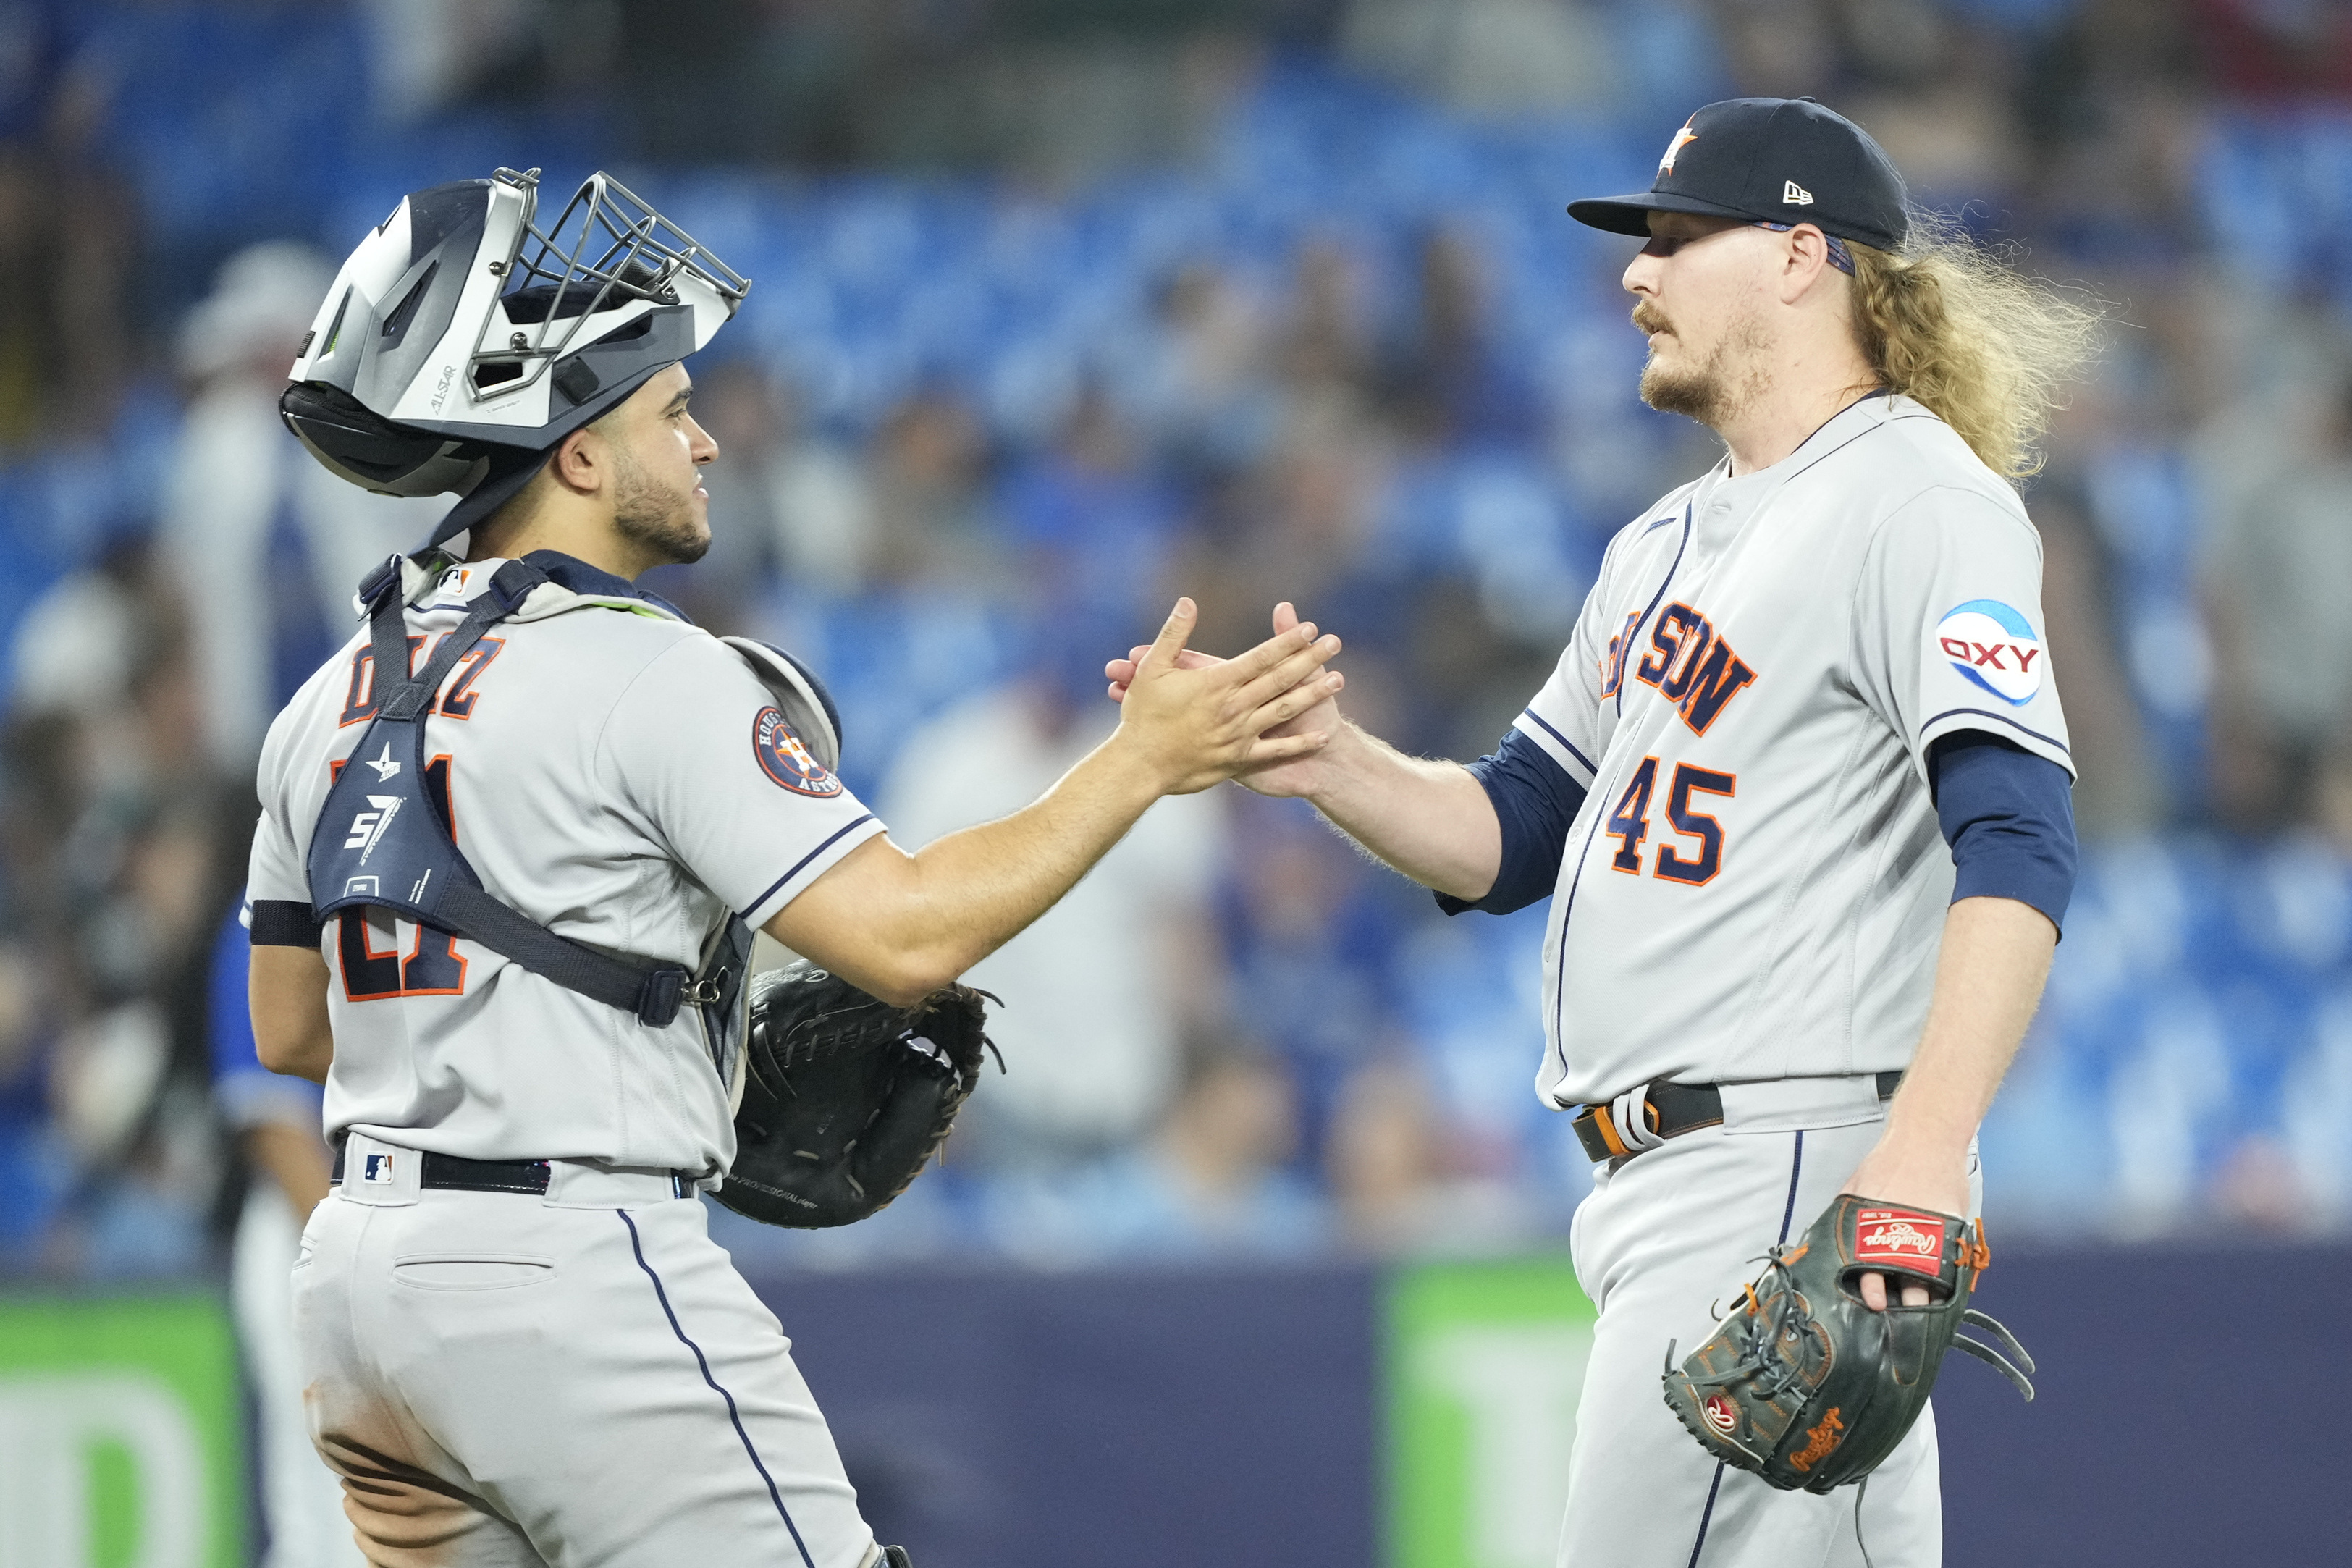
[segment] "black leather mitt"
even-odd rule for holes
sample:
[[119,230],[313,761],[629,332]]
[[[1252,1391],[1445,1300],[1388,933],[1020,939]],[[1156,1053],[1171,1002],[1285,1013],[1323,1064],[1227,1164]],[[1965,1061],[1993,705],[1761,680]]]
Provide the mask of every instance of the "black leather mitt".
[[984,994],[961,984],[940,989],[912,1008],[898,1009],[803,960],[753,977],[744,1094],[735,1119],[739,1150],[717,1201],[751,1218],[785,1227],[819,1228],[855,1223],[889,1204],[914,1180],[945,1140],[959,1110],[977,1084],[982,1056],[992,1048],[984,1034]]
[[[1824,1492],[1864,1477],[1893,1451],[1923,1410],[1947,1350],[1958,1347],[1997,1367],[2031,1400],[2033,1362],[2005,1327],[1968,1305],[1975,1281],[1990,1259],[1977,1226],[1962,1219],[1850,1195],[1840,1196],[1795,1245],[1777,1247],[1712,1337],[1675,1368],[1670,1345],[1664,1393],[1674,1413],[1713,1456],[1782,1489]],[[1872,1270],[1885,1275],[1889,1307],[1874,1313],[1861,1300],[1857,1280]],[[1905,1283],[1926,1282],[1931,1300],[1918,1308],[1897,1305]],[[1998,1342],[1997,1347],[1959,1332],[1964,1325],[1980,1327]]]

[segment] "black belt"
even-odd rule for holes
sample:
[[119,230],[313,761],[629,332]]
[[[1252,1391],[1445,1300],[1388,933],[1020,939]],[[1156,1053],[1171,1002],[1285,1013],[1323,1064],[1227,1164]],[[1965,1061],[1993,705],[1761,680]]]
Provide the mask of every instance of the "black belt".
[[[418,1154],[404,1151],[391,1151],[391,1157],[420,1159],[419,1184],[422,1188],[545,1195],[551,1183],[550,1161],[480,1161],[430,1152]],[[685,1198],[697,1189],[697,1179],[682,1173],[668,1172],[674,1197]],[[330,1184],[341,1184],[344,1176],[344,1150],[340,1144],[335,1149]]]
[[[1702,1128],[1721,1124],[1725,1117],[1719,1087],[1710,1084],[1685,1084],[1661,1079],[1651,1082],[1645,1092],[1645,1118],[1653,1133],[1668,1140]],[[1580,1143],[1593,1162],[1627,1159],[1641,1152],[1640,1148],[1627,1145],[1612,1120],[1607,1102],[1586,1107],[1571,1124]],[[1877,1073],[1874,1084],[1880,1100],[1891,1099],[1905,1076],[1900,1069]]]

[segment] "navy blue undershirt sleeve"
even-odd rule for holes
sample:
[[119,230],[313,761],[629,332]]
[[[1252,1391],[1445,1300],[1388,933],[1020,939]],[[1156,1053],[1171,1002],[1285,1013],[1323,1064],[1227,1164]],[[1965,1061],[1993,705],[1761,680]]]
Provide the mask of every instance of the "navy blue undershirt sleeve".
[[1969,731],[1952,733],[1931,746],[1927,764],[1930,791],[1957,868],[1954,900],[1974,897],[2004,897],[2031,905],[2061,929],[2077,869],[2077,845],[2071,802],[2071,780],[2063,767],[1989,733]]
[[1439,892],[1434,895],[1439,908],[1449,916],[1470,910],[1506,915],[1538,901],[1554,891],[1561,867],[1570,827],[1588,792],[1535,742],[1516,728],[1506,734],[1496,752],[1467,766],[1491,801],[1501,826],[1500,868],[1489,893],[1473,902]]

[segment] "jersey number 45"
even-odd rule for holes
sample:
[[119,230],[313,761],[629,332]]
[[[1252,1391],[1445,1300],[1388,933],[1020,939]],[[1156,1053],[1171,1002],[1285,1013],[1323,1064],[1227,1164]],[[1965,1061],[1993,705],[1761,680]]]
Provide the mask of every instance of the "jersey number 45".
[[[1661,844],[1655,850],[1652,874],[1658,879],[1691,886],[1706,885],[1720,872],[1723,852],[1723,828],[1716,817],[1692,808],[1692,796],[1699,794],[1732,796],[1736,794],[1736,774],[1676,763],[1667,790],[1665,816],[1675,833],[1695,841],[1696,854],[1685,857],[1674,844]],[[1619,847],[1610,859],[1613,869],[1638,877],[1643,870],[1643,845],[1651,831],[1649,819],[1661,762],[1650,755],[1638,765],[1607,821],[1605,831],[1619,839]]]

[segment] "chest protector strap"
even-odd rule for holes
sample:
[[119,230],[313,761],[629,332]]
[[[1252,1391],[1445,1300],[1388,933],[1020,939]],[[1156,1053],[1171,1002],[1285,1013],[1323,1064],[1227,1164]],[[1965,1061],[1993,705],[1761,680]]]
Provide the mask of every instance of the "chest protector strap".
[[630,1014],[650,1027],[669,1026],[685,1001],[717,1008],[742,982],[750,946],[748,931],[721,932],[698,979],[678,963],[635,964],[562,937],[488,894],[456,844],[446,805],[425,783],[426,720],[441,684],[489,628],[511,615],[547,576],[518,560],[504,563],[420,672],[393,683],[410,668],[402,577],[396,559],[362,587],[370,613],[376,715],[331,786],[307,855],[313,915],[323,924],[344,910],[369,905],[474,942],[561,985]]

